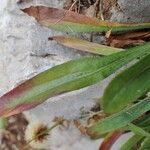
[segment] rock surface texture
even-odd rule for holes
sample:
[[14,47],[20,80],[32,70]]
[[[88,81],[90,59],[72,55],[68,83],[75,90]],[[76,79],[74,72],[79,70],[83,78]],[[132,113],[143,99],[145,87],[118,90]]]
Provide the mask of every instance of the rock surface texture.
[[[56,65],[72,59],[78,58],[84,55],[89,55],[86,53],[82,53],[76,50],[66,48],[61,46],[54,42],[50,42],[47,40],[49,36],[62,34],[43,27],[36,22],[34,18],[30,17],[23,13],[20,9],[32,5],[44,5],[54,7],[63,8],[63,0],[24,0],[21,4],[17,4],[17,0],[1,0],[0,3],[0,71],[0,96],[22,82],[39,73],[43,71]],[[25,113],[27,117],[30,121],[39,120],[46,123],[50,123],[52,119],[56,116],[63,116],[68,119],[73,119],[79,117],[81,108],[88,110],[95,105],[96,99],[102,95],[103,91],[107,84],[110,78],[96,85],[56,97],[52,98],[48,100],[44,103],[37,107]],[[51,135],[50,146],[46,149],[59,150],[91,150],[98,149],[101,140],[93,141],[80,135],[77,129],[72,125],[68,130],[54,130]],[[142,22],[150,21],[150,0],[118,0],[118,3],[123,11],[118,13],[113,7],[111,20],[125,21]],[[125,140],[120,140],[113,149],[118,150],[120,143]]]
[[117,1],[118,5],[119,8],[117,9],[113,7],[111,10],[111,14],[112,14],[110,18],[112,19],[110,20],[113,20],[121,22],[150,22],[150,1],[148,0],[119,0]]

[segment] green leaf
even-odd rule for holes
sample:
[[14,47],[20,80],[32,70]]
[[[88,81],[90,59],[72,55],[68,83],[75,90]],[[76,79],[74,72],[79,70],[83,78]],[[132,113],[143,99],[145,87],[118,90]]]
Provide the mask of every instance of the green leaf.
[[131,67],[127,69],[114,78],[108,86],[105,91],[102,100],[102,105],[105,113],[115,113],[121,110],[126,106],[134,101],[138,98],[139,98],[143,95],[150,90],[150,55],[147,56]]
[[111,30],[112,32],[117,31],[129,31],[145,29],[150,28],[150,23],[136,23],[138,24],[132,23],[116,23],[105,21],[100,20],[95,18],[91,18],[84,15],[79,14],[72,11],[68,11],[66,10],[53,8],[49,7],[41,6],[31,6],[31,7],[21,10],[31,16],[35,17],[38,22],[43,25],[56,30],[66,32],[86,32],[107,31]]
[[56,36],[48,38],[51,40],[54,40],[58,42],[58,43],[71,48],[77,49],[83,51],[92,53],[97,54],[104,55],[108,55],[119,52],[123,51],[125,49],[121,49],[107,46],[91,42],[90,42],[76,38],[69,37],[59,36]]
[[0,118],[0,131],[1,131],[5,130],[8,123],[8,119],[6,118]]
[[132,48],[127,51],[120,52],[118,53],[103,57],[104,58],[98,57],[91,57],[83,58],[75,60],[59,65],[48,70],[30,79],[4,95],[0,99],[0,116],[6,117],[15,114],[22,112],[22,111],[30,109],[38,105],[46,100],[51,97],[63,93],[83,88],[99,82],[113,73],[118,69],[127,63],[140,56],[146,54],[150,52],[150,42],[141,46]]
[[149,127],[150,123],[150,114],[148,114],[150,113],[146,114],[139,119],[134,122],[134,124],[135,124],[140,127],[145,129],[146,128],[147,129],[148,127],[150,132],[150,125]]
[[131,123],[129,123],[128,126],[129,130],[130,130],[136,134],[137,135],[143,136],[150,137],[150,133],[149,133],[140,127],[137,126]]
[[143,138],[143,137],[138,135],[134,135],[129,139],[128,140],[125,144],[124,143],[120,149],[121,150],[133,150],[133,147],[137,145],[136,144],[140,142]]
[[126,108],[126,109],[104,119],[103,120],[96,123],[90,127],[88,128],[88,132],[91,137],[96,138],[100,137],[100,135],[119,129],[126,126],[127,125],[131,122],[139,117],[146,112],[150,110],[150,98],[146,98],[138,103],[131,106],[132,107]]
[[[144,134],[140,134],[140,135],[138,134],[136,133],[138,132],[133,132],[135,133],[138,135],[135,135],[128,140],[121,148],[120,150],[132,150],[134,146],[135,147],[138,143],[141,143],[145,136]],[[134,120],[134,125],[135,123],[137,127],[138,126],[143,130],[145,131],[143,132],[149,132],[150,130],[150,125],[149,127],[150,123],[150,114],[147,114],[143,116],[139,119],[135,121]]]
[[150,138],[145,138],[142,144],[141,143],[141,148],[140,146],[139,150],[150,150]]

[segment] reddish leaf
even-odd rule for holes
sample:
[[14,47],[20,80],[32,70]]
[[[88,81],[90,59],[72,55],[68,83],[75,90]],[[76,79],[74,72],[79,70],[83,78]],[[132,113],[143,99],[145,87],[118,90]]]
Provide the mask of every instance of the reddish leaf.
[[104,21],[99,20],[99,19],[87,17],[87,16],[76,13],[72,11],[68,11],[66,10],[53,8],[49,7],[41,6],[32,6],[29,8],[24,9],[21,11],[23,11],[29,15],[35,17],[37,21],[43,25],[48,27],[54,29],[65,32],[85,32],[104,31],[110,31],[108,30],[117,31],[124,31],[139,30],[143,29],[150,28],[150,23],[144,23],[138,24],[132,23],[128,24],[124,23],[120,23]]
[[123,131],[117,130],[119,131],[115,131],[112,133],[108,134],[100,146],[99,150],[110,150],[110,149],[112,146],[116,141],[123,133]]

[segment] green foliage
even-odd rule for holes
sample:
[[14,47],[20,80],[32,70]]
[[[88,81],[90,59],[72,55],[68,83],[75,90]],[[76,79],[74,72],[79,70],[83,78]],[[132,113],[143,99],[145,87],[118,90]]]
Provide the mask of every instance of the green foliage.
[[40,74],[25,82],[11,91],[5,94],[4,96],[0,97],[0,105],[2,109],[0,111],[0,116],[5,117],[22,112],[23,111],[32,108],[48,99],[50,97],[55,96],[59,94],[75,90],[80,89],[87,86],[92,85],[104,79],[113,73],[118,69],[127,63],[140,56],[146,55],[150,51],[149,46],[150,48],[150,42],[139,47],[130,48],[126,51],[119,52],[105,57],[88,57],[82,58],[65,63],[52,68]]
[[142,139],[143,141],[143,137],[138,135],[134,135],[129,139],[128,140],[125,144],[124,143],[120,149],[121,150],[133,150],[134,146],[135,148],[138,142],[139,143]]
[[114,113],[119,111],[123,108],[139,98],[150,90],[150,55],[147,56],[131,67],[127,69],[117,76],[112,81],[106,89],[102,99],[103,100],[102,102],[103,108],[106,113]]
[[143,100],[119,112],[108,117],[107,117],[101,121],[100,121],[96,123],[90,127],[89,126],[88,133],[94,138],[100,137],[103,134],[114,131],[115,130],[122,128],[126,126],[131,122],[139,117],[146,112],[150,110],[150,98],[147,98]]
[[0,130],[5,130],[8,122],[7,118],[0,118]]
[[137,126],[131,123],[129,123],[128,126],[129,129],[137,135],[141,136],[150,137],[150,133],[149,133],[140,127]]
[[141,145],[142,146],[138,149],[140,150],[150,150],[150,138],[148,137],[149,138],[145,138]]

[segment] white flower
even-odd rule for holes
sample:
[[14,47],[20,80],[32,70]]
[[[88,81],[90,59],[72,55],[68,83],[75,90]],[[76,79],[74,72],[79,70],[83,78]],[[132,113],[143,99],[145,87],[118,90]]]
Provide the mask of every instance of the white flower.
[[25,132],[25,138],[28,143],[29,141],[30,146],[37,149],[45,149],[49,147],[49,143],[48,138],[49,140],[48,126],[38,121],[34,121],[36,122],[30,122]]

